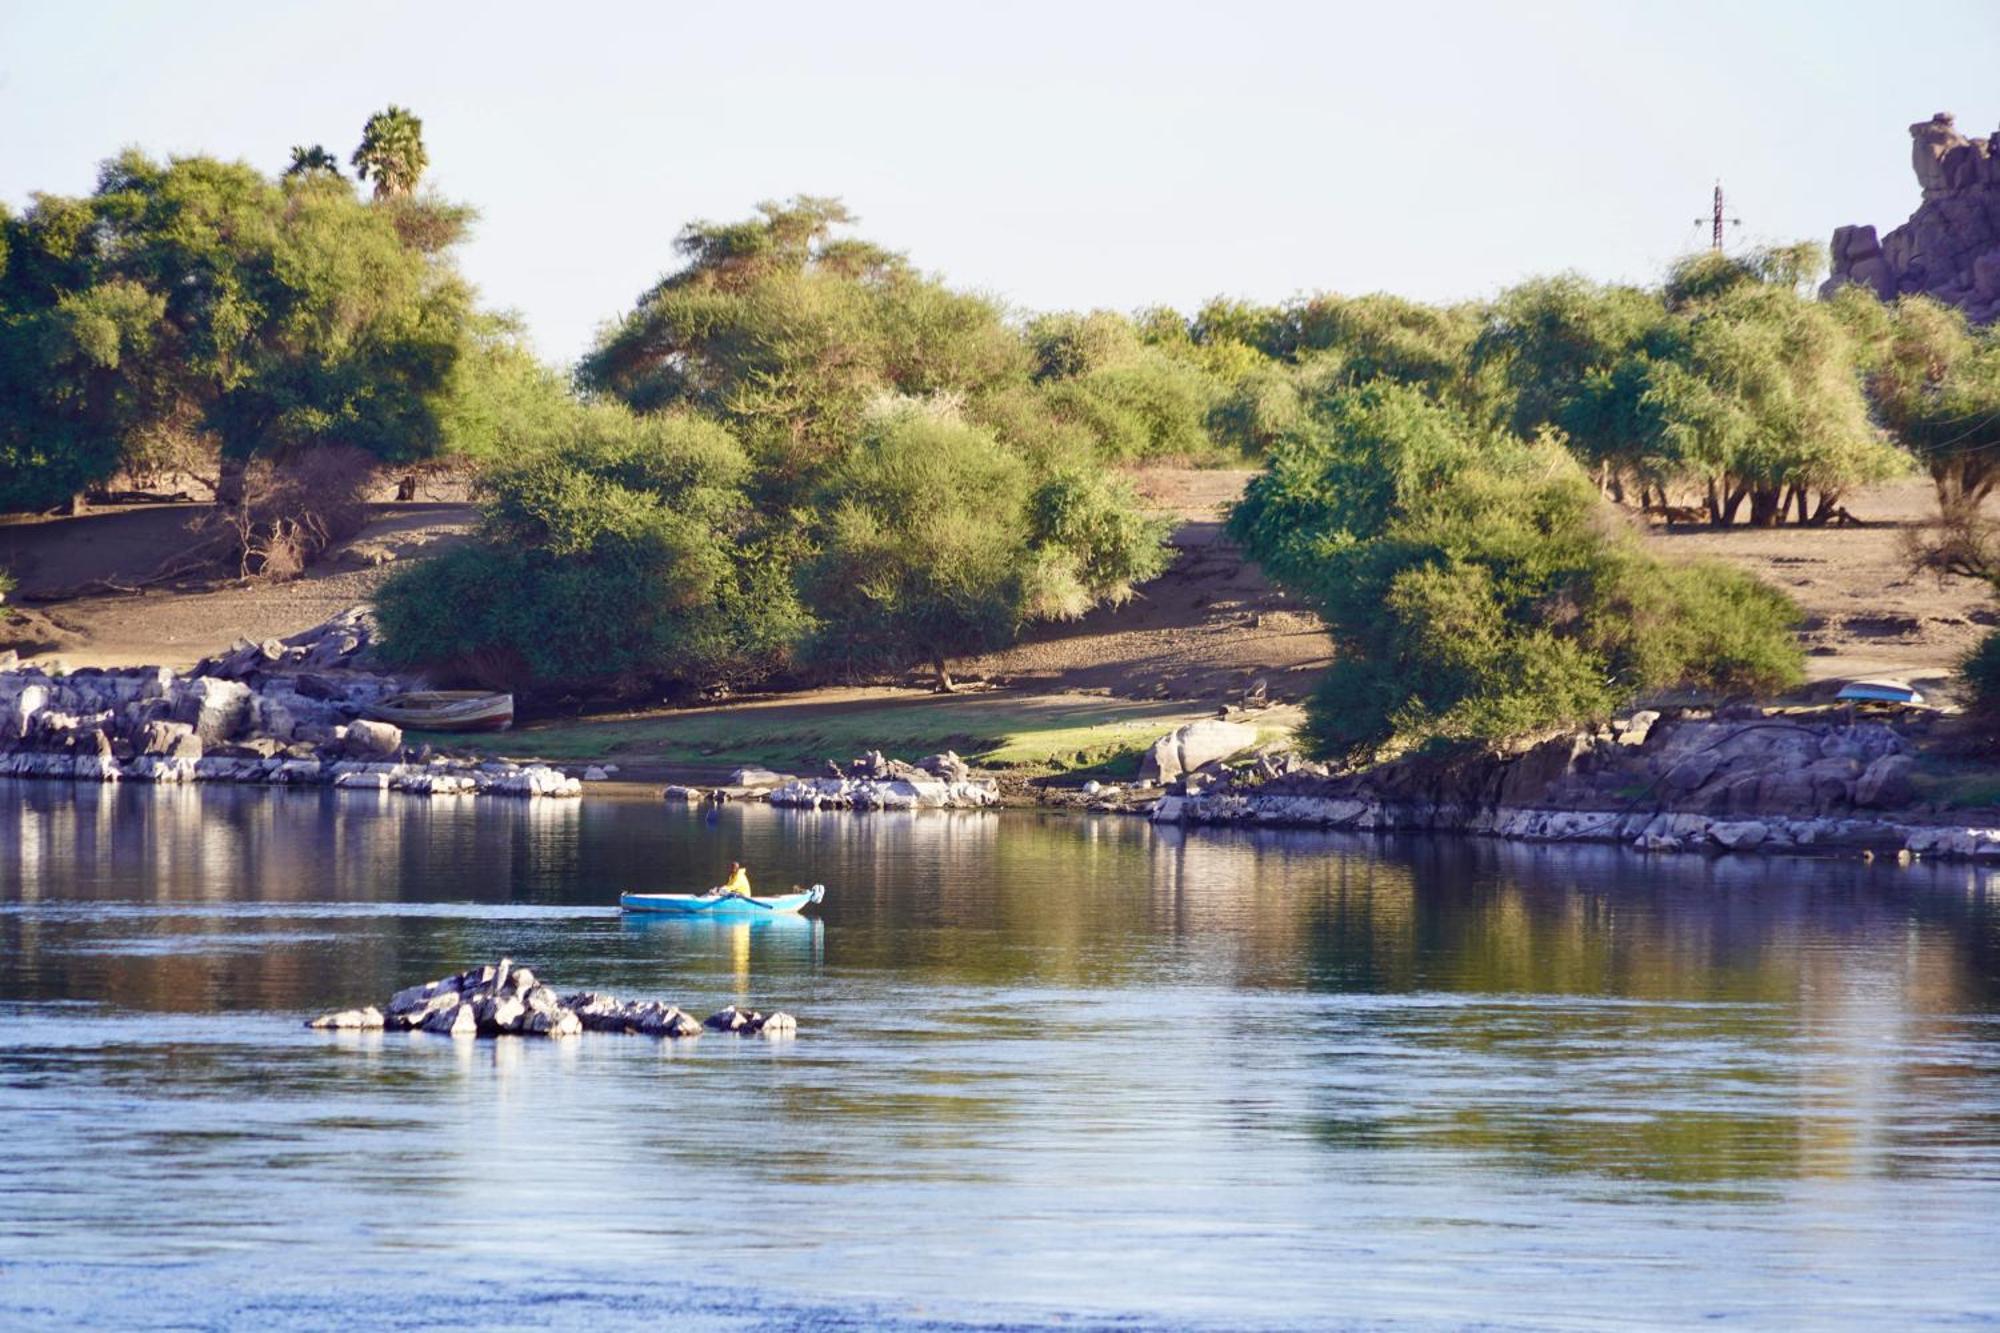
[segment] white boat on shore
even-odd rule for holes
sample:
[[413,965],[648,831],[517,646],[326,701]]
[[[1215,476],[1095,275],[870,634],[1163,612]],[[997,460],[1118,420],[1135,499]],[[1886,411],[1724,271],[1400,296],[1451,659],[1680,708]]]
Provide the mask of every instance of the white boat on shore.
[[420,691],[389,696],[363,709],[364,716],[408,729],[449,732],[500,731],[513,725],[514,701],[511,694],[482,691]]

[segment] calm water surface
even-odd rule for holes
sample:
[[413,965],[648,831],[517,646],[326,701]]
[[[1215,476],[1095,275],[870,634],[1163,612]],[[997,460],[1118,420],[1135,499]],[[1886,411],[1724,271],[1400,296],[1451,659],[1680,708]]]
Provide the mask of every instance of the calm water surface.
[[[0,1324],[11,1326],[614,1326],[866,1328],[1061,1321],[1073,1327],[1890,1326],[2000,1323],[2000,880],[1971,869],[1640,857],[1619,851],[1266,833],[1183,835],[1133,821],[1015,814],[860,817],[729,808],[714,819],[649,801],[431,802],[387,794],[0,785]],[[668,998],[700,1013],[734,1000],[797,1013],[797,1041],[588,1036],[565,1044],[307,1033],[299,1019],[505,953],[561,984]],[[615,892],[712,884],[737,858],[766,886],[822,880],[831,890],[819,920],[731,925],[621,919]]]

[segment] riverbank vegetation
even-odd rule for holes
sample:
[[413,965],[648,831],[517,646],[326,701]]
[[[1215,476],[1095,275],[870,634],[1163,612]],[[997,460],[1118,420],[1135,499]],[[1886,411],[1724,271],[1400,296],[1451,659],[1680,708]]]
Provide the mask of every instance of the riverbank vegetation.
[[1164,565],[1163,525],[1144,516],[1123,470],[1159,462],[1265,466],[1234,522],[1256,559],[1328,620],[1340,652],[1312,725],[1327,750],[1360,756],[1412,744],[1480,741],[1591,718],[1651,690],[1767,690],[1797,676],[1784,598],[1738,575],[1647,557],[1627,528],[1639,516],[1719,527],[1842,524],[1854,488],[1920,466],[1935,480],[1944,521],[1924,558],[1939,567],[1983,568],[1981,503],[1999,480],[2000,342],[1922,296],[1885,305],[1854,287],[1818,300],[1814,246],[1689,259],[1652,287],[1537,278],[1484,302],[1435,307],[1391,296],[1307,295],[1275,306],[1218,299],[1194,311],[1024,313],[948,284],[868,239],[839,200],[804,196],[680,231],[675,269],[636,298],[567,377],[535,361],[508,320],[483,309],[453,261],[474,214],[422,187],[429,158],[417,116],[393,106],[370,118],[351,156],[301,144],[278,174],[208,158],[115,157],[85,198],[44,197],[0,219],[0,510],[42,510],[124,481],[192,477],[223,503],[204,535],[250,577],[295,575],[338,539],[375,473],[447,460],[471,472],[485,507],[474,541],[399,574],[381,594],[381,615],[395,661],[554,700],[680,694],[770,680],[859,680],[920,666],[949,688],[952,659],[1009,644],[1028,626],[1119,601]]
[[1395,747],[1489,743],[1605,717],[1644,693],[1686,686],[1723,694],[1772,690],[1798,681],[1803,657],[1792,632],[1798,614],[1782,594],[1737,571],[1714,565],[1666,563],[1641,551],[1635,533],[1616,520],[1583,470],[1550,433],[1528,440],[1486,427],[1406,385],[1376,384],[1332,394],[1279,443],[1232,518],[1232,530],[1253,557],[1319,611],[1335,641],[1335,657],[1309,707],[1307,733],[1322,753],[1347,760],[1370,760]]

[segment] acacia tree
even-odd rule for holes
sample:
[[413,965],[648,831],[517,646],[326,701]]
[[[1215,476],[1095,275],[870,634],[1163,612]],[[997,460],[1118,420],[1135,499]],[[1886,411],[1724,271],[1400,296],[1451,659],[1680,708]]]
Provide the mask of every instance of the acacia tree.
[[276,182],[245,166],[195,156],[162,163],[130,151],[104,165],[94,194],[80,200],[42,195],[22,218],[0,218],[0,241],[9,256],[0,276],[0,508],[44,508],[148,458],[173,441],[222,465],[221,496],[232,500],[228,481],[252,455],[283,458],[326,442],[358,446],[385,460],[424,456],[446,446],[438,410],[466,337],[471,292],[444,261],[407,243],[395,218],[372,208],[321,171]]
[[393,199],[406,197],[413,193],[428,163],[428,156],[422,138],[422,121],[410,111],[393,104],[370,116],[364,127],[362,140],[350,159],[359,180],[375,179],[374,191],[376,199]]
[[1912,453],[1933,478],[1941,511],[1947,520],[1976,514],[2000,480],[2000,333],[1971,327],[1960,309],[1921,295],[1906,296],[1886,307],[1864,288],[1849,285],[1836,294],[1834,306],[1862,342],[1866,385],[1877,414],[1896,440]]
[[1656,294],[1635,287],[1595,284],[1572,274],[1526,282],[1503,293],[1490,309],[1470,352],[1475,374],[1490,374],[1506,387],[1497,417],[1519,435],[1531,436],[1547,425],[1557,427],[1608,496],[1623,501],[1628,486],[1638,486],[1641,502],[1650,502],[1666,481],[1669,465],[1659,454],[1660,425],[1647,396],[1653,363],[1674,354],[1679,332]]
[[685,265],[641,295],[632,312],[605,335],[578,368],[579,383],[645,412],[683,406],[713,413],[729,423],[764,467],[767,485],[788,494],[810,488],[819,472],[838,461],[859,437],[870,405],[886,396],[967,396],[1024,376],[1025,351],[992,302],[924,278],[896,253],[833,233],[853,218],[837,200],[802,195],[785,203],[763,203],[756,218],[731,224],[690,223],[675,242]]
[[1511,290],[1496,303],[1473,356],[1494,366],[1510,390],[1504,421],[1519,435],[1554,426],[1614,500],[1636,481],[1642,502],[1665,504],[1669,486],[1694,485],[1711,524],[1827,523],[1851,488],[1895,473],[1902,460],[1870,422],[1856,367],[1857,345],[1846,323],[1808,293],[1818,251],[1813,246],[1793,246],[1735,256],[1704,256],[1679,264],[1659,291],[1598,286],[1573,277],[1539,280]]
[[1658,430],[1680,472],[1702,484],[1710,521],[1719,526],[1735,522],[1747,501],[1749,523],[1768,527],[1792,517],[1800,523],[1823,524],[1833,516],[1848,489],[1895,474],[1902,457],[1874,430],[1860,386],[1854,341],[1842,322],[1824,305],[1799,294],[1790,281],[1732,283],[1684,308],[1685,338],[1674,357],[1655,364],[1648,376],[1647,402],[1657,413]]
[[1727,567],[1665,564],[1649,555],[1623,524],[1603,521],[1603,502],[1576,463],[1548,436],[1532,441],[1475,424],[1409,386],[1377,381],[1320,403],[1309,421],[1280,443],[1231,516],[1230,530],[1279,583],[1317,608],[1335,641],[1335,662],[1308,707],[1307,735],[1324,754],[1361,760],[1413,746],[1485,744],[1600,719],[1647,691],[1686,684],[1725,693],[1796,681],[1802,659],[1791,629],[1797,611],[1783,595]]
[[807,601],[823,619],[809,652],[820,663],[851,671],[927,662],[941,692],[953,689],[948,658],[1011,643],[1028,620],[1072,617],[1101,602],[1123,600],[1133,582],[1158,574],[1164,563],[1163,528],[1139,517],[1129,491],[1101,477],[1062,473],[1037,481],[1027,463],[982,427],[905,408],[877,416],[862,442],[830,472],[817,499],[816,557],[801,573]]

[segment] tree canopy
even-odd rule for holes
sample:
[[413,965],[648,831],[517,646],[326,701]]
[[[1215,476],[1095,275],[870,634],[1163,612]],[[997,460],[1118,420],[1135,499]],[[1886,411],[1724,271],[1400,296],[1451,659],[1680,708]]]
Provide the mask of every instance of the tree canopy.
[[125,469],[290,455],[325,442],[356,446],[388,461],[429,456],[449,446],[440,412],[474,320],[472,293],[443,255],[469,216],[454,206],[403,200],[393,211],[364,202],[308,149],[305,168],[274,180],[246,165],[197,156],[160,162],[131,150],[106,163],[89,197],[37,196],[27,212],[0,221],[0,509],[46,508]]
[[1603,718],[1645,692],[1686,685],[1724,692],[1766,689],[1797,680],[1803,658],[1790,631],[1798,613],[1784,596],[1745,574],[1718,566],[1669,564],[1647,554],[1613,514],[1574,459],[1549,435],[1532,440],[1476,424],[1410,386],[1379,383],[1335,394],[1278,445],[1231,518],[1231,530],[1278,581],[1318,609],[1335,641],[1335,661],[1309,705],[1307,731],[1325,754],[1354,761],[1417,746],[1482,744]]

